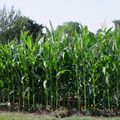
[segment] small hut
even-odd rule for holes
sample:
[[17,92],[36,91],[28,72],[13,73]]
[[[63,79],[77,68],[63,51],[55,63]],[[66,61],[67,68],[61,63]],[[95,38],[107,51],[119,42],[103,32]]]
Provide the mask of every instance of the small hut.
[[116,20],[112,22],[115,24],[115,30],[120,30],[120,20]]

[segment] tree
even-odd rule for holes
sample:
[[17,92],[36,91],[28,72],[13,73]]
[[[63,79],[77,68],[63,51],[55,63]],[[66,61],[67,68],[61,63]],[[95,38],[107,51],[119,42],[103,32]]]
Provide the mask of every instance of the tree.
[[28,20],[24,27],[25,27],[24,30],[25,31],[29,31],[29,33],[27,34],[32,35],[33,39],[34,42],[35,40],[39,34],[40,36],[41,37],[45,35],[43,32],[43,30],[44,26],[42,25],[37,24],[36,22],[30,19],[28,19]]
[[21,31],[25,32],[23,31],[28,31],[28,34],[33,36],[33,40],[35,40],[39,33],[42,37],[44,35],[42,29],[43,29],[43,25],[40,25],[38,24],[34,21],[27,17],[23,16],[22,16],[20,11],[15,11],[13,6],[11,9],[11,10],[8,11],[4,5],[3,9],[0,9],[0,41],[3,43],[7,43],[12,40],[16,37],[19,41],[20,37],[20,33]]
[[77,22],[66,22],[62,25],[59,25],[56,30],[57,31],[61,31],[61,30],[66,34],[70,34],[68,35],[73,36],[75,31],[75,29],[78,34],[81,33],[80,24]]

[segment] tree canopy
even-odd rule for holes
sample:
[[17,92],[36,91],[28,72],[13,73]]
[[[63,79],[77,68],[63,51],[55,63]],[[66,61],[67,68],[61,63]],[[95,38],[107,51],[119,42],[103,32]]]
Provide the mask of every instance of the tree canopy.
[[43,36],[43,32],[42,29],[44,28],[43,25],[40,25],[38,24],[34,21],[27,17],[23,16],[22,16],[20,11],[15,11],[13,6],[10,10],[7,10],[5,6],[4,5],[3,9],[0,9],[0,40],[2,43],[6,43],[10,41],[11,40],[12,40],[16,37],[19,41],[20,37],[20,33],[21,31],[25,32],[23,31],[28,31],[28,34],[31,35],[32,35],[33,39],[34,40],[35,40],[39,33],[42,37]]
[[74,32],[77,31],[75,32],[80,33],[81,32],[80,25],[78,22],[66,22],[62,25],[59,25],[56,30],[58,31],[62,31],[66,34],[70,34],[68,35],[73,36]]

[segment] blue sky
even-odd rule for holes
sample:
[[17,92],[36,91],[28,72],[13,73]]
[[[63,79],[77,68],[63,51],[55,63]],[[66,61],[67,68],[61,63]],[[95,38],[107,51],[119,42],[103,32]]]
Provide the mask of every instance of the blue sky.
[[41,24],[41,23],[45,25],[49,26],[49,20],[51,20],[54,27],[55,25],[55,27],[59,24],[61,24],[67,21],[75,21],[79,22],[84,25],[88,25],[89,29],[94,32],[99,28],[100,28],[103,26],[113,26],[112,20],[120,19],[120,12],[119,14],[120,8],[120,0],[0,0],[0,8],[2,8],[4,4],[8,8],[9,8],[13,5],[15,9],[19,10],[20,9],[23,15],[27,16]]

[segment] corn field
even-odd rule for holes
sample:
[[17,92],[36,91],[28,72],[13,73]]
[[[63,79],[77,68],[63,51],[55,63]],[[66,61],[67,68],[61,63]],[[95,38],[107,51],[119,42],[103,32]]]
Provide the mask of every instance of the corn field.
[[91,106],[95,109],[105,109],[112,110],[110,109],[120,110],[120,47],[120,31],[113,31],[110,29],[104,29],[95,36],[91,36],[91,35],[87,27],[83,27],[81,34],[77,34],[75,30],[74,36],[70,38],[69,35],[65,35],[61,32],[57,32],[55,33],[51,31],[49,37],[37,39],[33,44],[32,37],[27,35],[27,33],[21,33],[21,38],[19,43],[15,40],[12,41],[4,45],[0,43],[0,103],[9,102],[12,104],[18,104],[19,110],[28,110],[33,109],[37,107],[37,105],[50,106],[54,109],[57,109],[61,106],[65,107],[70,109],[75,108],[79,111],[84,108],[85,110]]

